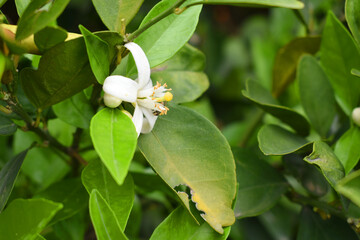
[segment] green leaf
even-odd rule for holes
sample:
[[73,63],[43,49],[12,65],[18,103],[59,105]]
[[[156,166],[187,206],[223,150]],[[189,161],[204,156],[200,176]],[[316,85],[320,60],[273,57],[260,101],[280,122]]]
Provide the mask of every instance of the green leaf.
[[295,9],[301,9],[305,6],[302,2],[295,0],[207,0],[199,1],[199,0],[196,2],[200,2],[203,4],[212,4],[227,5],[231,5],[245,7],[279,7]]
[[68,219],[87,207],[88,196],[79,178],[69,178],[71,179],[66,179],[56,183],[48,187],[45,191],[41,192],[34,197],[37,198],[42,198],[61,203],[63,204],[63,208],[55,215],[51,222],[53,223]]
[[317,165],[320,169],[324,176],[333,187],[335,186],[337,182],[345,176],[344,168],[330,147],[326,143],[319,141],[315,141],[313,145],[313,152],[308,156],[304,158],[305,161],[311,164]]
[[[105,78],[109,76],[110,60],[109,52],[109,48],[108,44],[99,37],[89,31],[84,27],[80,24],[79,28],[84,38],[86,46],[88,56],[91,68],[97,80],[102,85],[105,79]],[[110,9],[112,8],[107,8]]]
[[298,134],[302,136],[306,136],[309,134],[310,128],[309,124],[303,116],[292,109],[284,106],[278,105],[277,101],[272,97],[270,93],[257,82],[249,80],[247,84],[246,90],[243,90],[242,93],[244,96],[254,103],[259,107],[268,113],[279,119],[293,128]]
[[295,134],[276,125],[268,124],[270,125],[265,125],[259,130],[258,135],[259,149],[266,155],[284,155],[299,151],[304,151],[308,150],[312,143],[305,139]]
[[59,0],[55,1],[43,0],[32,0],[29,4],[24,11],[18,22],[18,26],[16,34],[16,40],[21,40],[39,31],[57,19],[70,1],[71,0]]
[[90,134],[96,151],[99,155],[102,161],[107,168],[117,184],[121,185],[126,177],[130,164],[136,148],[137,138],[135,127],[131,119],[124,113],[117,109],[111,109],[105,108],[100,111],[92,118],[90,128]]
[[95,189],[102,195],[114,213],[121,229],[125,229],[126,224],[127,222],[133,205],[135,192],[134,191],[134,184],[131,176],[129,174],[121,186],[116,183],[106,168],[101,162],[100,160],[92,160],[89,164],[82,172],[82,181],[85,187],[89,194]]
[[174,103],[181,103],[193,101],[203,94],[209,87],[209,81],[205,73],[202,72],[205,66],[205,57],[202,52],[188,44],[183,47],[170,59],[165,62],[154,69],[151,77],[154,83],[159,82],[162,84],[166,83],[172,89],[172,93],[174,97],[172,101]]
[[[23,86],[25,92],[30,101],[36,106],[43,109],[66,99],[72,96],[91,85],[96,81],[89,63],[83,38],[77,38],[57,45],[44,53],[40,61],[38,70],[34,70],[30,68],[25,68],[20,72],[20,76]],[[122,43],[122,39],[118,33],[106,32],[96,34],[110,45],[110,53],[111,59],[115,54],[114,45]]]
[[311,54],[315,54],[319,50],[321,38],[319,37],[309,36],[311,37],[302,37],[296,38],[280,49],[277,54],[275,60],[273,71],[273,75],[272,92],[274,96],[278,97],[285,90],[287,86],[295,80],[295,75],[298,64],[298,61],[302,55],[306,53]]
[[162,84],[168,84],[166,85],[172,89],[171,93],[174,95],[172,102],[177,103],[191,102],[195,100],[203,94],[207,90],[209,86],[209,82],[208,78],[206,74],[202,72],[180,71],[163,71],[159,72],[152,73],[151,77],[154,83],[158,82]]
[[323,220],[318,214],[314,213],[311,209],[307,207],[303,207],[300,217],[300,223],[298,232],[296,240],[325,240],[323,239],[332,240],[345,239],[350,240],[354,240],[358,239],[355,233],[347,223],[341,219],[340,219],[335,216],[331,216],[331,219]]
[[120,227],[115,215],[105,200],[97,190],[93,189],[90,195],[89,207],[91,220],[92,222],[98,239],[109,239],[118,240],[127,239]]
[[344,167],[345,171],[345,174],[347,174],[355,167],[358,162],[360,158],[360,147],[359,149],[360,141],[360,131],[359,127],[353,126],[347,132],[343,134],[339,140],[337,142],[335,146],[335,150],[334,151],[336,156],[337,156]]
[[27,149],[14,157],[14,158],[7,162],[2,168],[0,172],[0,213],[4,208],[10,195],[12,190],[15,183],[16,178],[19,172],[25,157],[28,151],[28,149]]
[[45,28],[41,30],[34,35],[34,41],[39,50],[43,52],[60,43],[64,42],[67,37],[67,32],[64,30],[58,27],[45,27]]
[[0,7],[5,4],[7,0],[0,0]]
[[254,153],[247,149],[242,149],[238,148],[233,150],[236,161],[236,170],[239,187],[237,194],[235,208],[235,214],[236,218],[242,218],[260,215],[274,206],[281,196],[287,189],[288,185],[284,178],[272,167],[264,161],[259,159]]
[[222,235],[219,234],[212,229],[210,227],[207,223],[205,223],[198,225],[186,209],[182,207],[178,207],[156,228],[151,236],[150,240],[166,240],[170,239],[175,240],[185,240],[183,239],[192,240],[225,240],[227,237],[230,231]]
[[[70,171],[70,167],[66,163],[62,157],[65,156],[56,154],[49,148],[41,148],[37,147],[31,149],[26,156],[21,169],[22,173],[29,177],[34,183],[38,184],[38,187],[43,189],[47,187],[53,183],[61,179]],[[24,150],[24,147],[31,145],[35,141],[40,143],[42,141],[38,136],[31,132],[18,131],[14,136],[13,148],[15,153],[18,153]]]
[[16,124],[9,119],[5,117],[0,115],[0,136],[5,136],[14,134],[16,132],[17,128]]
[[325,137],[330,128],[336,113],[336,105],[333,90],[323,70],[315,58],[309,55],[307,55],[301,58],[298,68],[297,77],[299,84],[300,97],[302,105],[314,129],[323,137]]
[[359,45],[360,43],[360,17],[358,13],[359,13],[360,9],[360,5],[359,1],[355,0],[346,0],[345,7],[345,14],[346,20],[351,31],[353,36],[357,42]]
[[53,106],[52,108],[58,117],[58,118],[71,125],[81,128],[87,129],[90,127],[90,123],[91,119],[94,114],[94,111],[89,101],[83,92],[80,92],[72,97],[65,100]]
[[321,62],[324,67],[324,69],[327,74],[335,92],[337,101],[343,110],[348,115],[350,115],[353,109],[358,105],[360,97],[360,83],[359,79],[351,74],[351,69],[360,67],[360,55],[352,37],[339,20],[330,12],[328,15],[322,39],[321,48]]
[[19,16],[20,17],[21,17],[24,11],[27,7],[31,1],[32,0],[15,0],[16,9]]
[[[154,67],[171,58],[190,38],[195,30],[202,7],[199,5],[188,9],[179,15],[172,14],[163,19],[148,29],[136,38],[134,42],[140,45],[144,51],[150,63],[150,67]],[[140,27],[144,26],[148,22],[155,17],[159,15],[175,4],[176,0],[163,0],[153,7],[141,23]],[[128,71],[131,75],[136,72],[134,63],[132,60],[128,66]],[[185,3],[192,3],[197,0],[190,0]]]
[[[185,185],[191,189],[191,200],[195,202],[198,209],[203,212],[202,216],[218,233],[223,233],[222,226],[229,226],[233,224],[235,219],[231,206],[236,193],[235,167],[234,160],[229,146],[226,140],[221,134],[217,128],[206,119],[193,111],[183,107],[172,105],[167,115],[160,117],[151,133],[140,136],[138,145],[147,160],[154,169],[160,176],[170,187],[174,188],[179,185]],[[187,196],[184,192],[178,192],[178,195]],[[187,199],[183,199],[185,206],[188,202]]]
[[53,217],[62,207],[62,204],[57,203],[44,199],[15,199],[0,215],[0,234],[1,238],[6,239],[34,239],[41,231]]
[[92,0],[96,10],[100,17],[103,22],[109,30],[119,32],[121,31],[121,22],[123,18],[125,20],[124,24],[127,25],[137,13],[144,0],[109,0],[105,1],[101,0]]
[[358,206],[360,207],[360,170],[356,170],[358,171],[353,172],[338,182],[338,183],[335,187],[336,191],[348,198]]

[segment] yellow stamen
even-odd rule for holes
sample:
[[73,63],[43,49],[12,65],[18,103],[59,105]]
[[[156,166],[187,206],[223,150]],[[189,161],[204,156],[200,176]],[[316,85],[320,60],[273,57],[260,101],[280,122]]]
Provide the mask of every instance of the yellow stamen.
[[173,94],[169,92],[166,92],[163,97],[165,101],[171,101],[173,98]]

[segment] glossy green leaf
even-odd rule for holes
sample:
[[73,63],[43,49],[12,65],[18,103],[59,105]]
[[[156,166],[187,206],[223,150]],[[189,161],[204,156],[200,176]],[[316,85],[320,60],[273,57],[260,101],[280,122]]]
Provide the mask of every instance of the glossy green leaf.
[[178,207],[156,228],[151,236],[150,240],[166,240],[170,239],[175,240],[185,240],[183,239],[192,240],[226,240],[230,231],[226,231],[223,235],[221,235],[214,231],[207,223],[202,223],[200,226],[196,223],[187,210],[182,207]]
[[322,39],[321,48],[321,62],[328,77],[332,85],[336,95],[336,99],[343,110],[347,115],[351,114],[352,109],[359,105],[360,93],[360,83],[359,79],[351,74],[351,69],[360,67],[360,55],[352,37],[339,20],[330,12],[328,15]]
[[162,84],[166,83],[172,90],[171,92],[174,96],[172,102],[175,103],[191,102],[195,100],[203,94],[207,90],[209,86],[209,82],[208,78],[206,74],[202,72],[180,71],[163,71],[159,72],[152,73],[151,77],[154,82],[159,82]]
[[44,198],[55,202],[62,203],[63,207],[54,217],[51,222],[53,223],[67,219],[73,216],[80,211],[86,208],[88,200],[88,195],[86,191],[82,185],[80,178],[69,178],[71,179],[66,179],[56,183],[48,187],[45,191],[41,192],[34,197],[37,198]]
[[2,239],[22,239],[27,240],[34,239],[41,231],[53,217],[62,207],[62,204],[57,203],[44,199],[17,199],[12,202],[9,205],[0,215],[0,235]]
[[355,233],[347,223],[341,219],[340,219],[332,215],[330,219],[324,220],[318,214],[313,212],[309,207],[303,207],[300,217],[300,223],[298,232],[296,240],[325,240],[323,239],[332,240],[345,239],[350,240],[354,240],[359,239]]
[[16,124],[9,119],[5,117],[0,115],[0,136],[12,135],[13,134],[16,132],[17,128]]
[[[55,154],[52,149],[48,148],[43,148],[37,147],[30,150],[25,158],[21,171],[27,176],[41,189],[45,188],[55,182],[60,180],[70,171],[70,167],[67,164],[62,157],[66,158],[62,155]],[[33,133],[29,132],[18,131],[14,136],[13,148],[15,153],[19,153],[24,150],[27,146],[31,145],[34,141],[38,142],[42,142],[40,138]]]
[[358,206],[360,207],[360,170],[356,170],[358,171],[353,172],[338,182],[338,183],[335,188],[337,192],[338,192],[348,198]]
[[273,75],[272,92],[274,96],[278,97],[285,90],[287,86],[295,80],[295,75],[299,60],[302,55],[307,53],[310,54],[315,54],[319,50],[321,38],[319,37],[310,36],[308,37],[302,37],[296,38],[280,49],[277,54],[275,60],[273,71]]
[[305,55],[300,61],[297,72],[297,78],[299,82],[299,87],[301,103],[314,129],[323,137],[325,137],[330,128],[336,113],[336,106],[334,92],[325,73],[315,58],[309,55]]
[[144,0],[109,0],[105,1],[101,0],[92,0],[96,10],[104,24],[106,25],[109,30],[114,31],[121,32],[121,20],[124,19],[126,25],[131,21],[138,11]]
[[[42,57],[40,61],[38,70],[35,70],[28,68],[23,69],[20,73],[20,77],[26,94],[30,101],[36,106],[43,109],[66,99],[72,96],[91,85],[96,81],[91,69],[87,56],[85,44],[83,38],[77,38],[60,44],[47,51]],[[122,39],[117,33],[109,32],[104,32],[96,34],[99,36],[111,46],[110,51],[111,59],[115,54],[115,50],[113,47],[117,44],[122,43]]]
[[89,101],[83,92],[80,92],[72,97],[65,100],[53,106],[52,108],[58,117],[58,118],[71,125],[81,128],[87,129],[90,127],[90,123],[91,119],[94,114],[94,111]]
[[[141,151],[150,164],[160,176],[170,187],[174,188],[179,185],[184,185],[188,187],[192,190],[191,200],[195,202],[198,209],[203,212],[202,216],[218,233],[223,233],[222,226],[227,226],[232,225],[235,219],[231,207],[236,191],[235,168],[234,160],[229,146],[226,140],[221,134],[218,129],[203,117],[189,109],[179,106],[171,105],[168,114],[158,119],[154,128],[151,133],[140,136],[138,144]],[[187,194],[178,192],[179,195],[185,196]],[[185,206],[187,203],[187,199],[183,199]]]
[[170,89],[172,87],[172,93],[174,97],[172,101],[174,103],[180,103],[193,101],[203,94],[209,87],[209,81],[205,73],[202,72],[205,66],[205,57],[203,53],[187,43],[185,46],[181,48],[179,52],[175,54],[172,58],[155,68],[152,73],[151,78],[154,84],[159,81],[162,84],[166,83]]
[[19,172],[25,157],[28,151],[28,149],[27,149],[14,157],[14,158],[9,161],[1,168],[0,175],[0,213],[4,208],[10,195],[12,190],[15,183],[16,178]]
[[118,240],[127,239],[120,227],[115,215],[106,201],[96,189],[93,189],[90,195],[89,207],[91,220],[93,224],[96,234],[97,238],[103,240]]
[[133,205],[135,192],[134,191],[134,184],[131,176],[129,174],[121,186],[116,183],[106,168],[101,162],[100,160],[92,160],[89,164],[82,172],[82,181],[89,194],[95,189],[102,195],[114,213],[121,229],[125,229],[126,224],[127,222]]
[[312,143],[305,139],[295,134],[276,125],[269,125],[265,125],[259,130],[258,135],[259,149],[266,155],[284,155],[295,152],[300,151],[304,151],[308,150]]
[[292,109],[284,106],[279,105],[278,103],[265,88],[262,87],[258,82],[249,80],[251,81],[247,81],[247,89],[242,91],[243,95],[262,109],[268,113],[279,119],[293,128],[299,135],[303,136],[307,136],[310,130],[310,126],[307,120],[303,116]]
[[[91,68],[97,80],[102,85],[105,79],[105,78],[109,76],[110,60],[109,48],[108,44],[99,37],[89,31],[84,27],[80,24],[79,28],[84,38],[86,46],[88,56]],[[110,9],[112,8],[107,8]]]
[[[154,67],[171,58],[190,38],[195,30],[202,7],[199,5],[190,8],[178,15],[172,14],[168,16],[149,28],[133,41],[142,47],[150,63],[150,67]],[[140,26],[141,27],[176,3],[177,0],[163,0],[153,7],[151,11],[145,17]],[[128,66],[128,72],[132,74],[136,72],[134,63],[132,60]],[[186,3],[191,3],[197,0],[191,0]]]
[[197,2],[200,2],[204,4],[210,4],[229,5],[245,7],[281,7],[295,9],[301,9],[305,6],[304,5],[301,1],[293,0],[205,0],[201,1],[197,0]]
[[274,206],[281,196],[287,189],[288,185],[284,178],[272,167],[264,161],[259,159],[256,155],[249,150],[237,148],[239,149],[232,149],[236,160],[236,170],[239,187],[237,194],[235,208],[235,216],[238,218],[242,218],[260,215]]
[[[86,208],[81,211],[72,217],[68,219],[64,220],[53,225],[52,226],[56,235],[58,239],[75,240],[84,240],[89,227],[88,212],[88,208]],[[88,201],[86,201],[86,206],[88,203]]]
[[313,145],[313,151],[310,155],[305,157],[304,160],[309,163],[317,165],[320,169],[324,176],[332,186],[335,186],[337,182],[345,176],[344,167],[336,156],[333,151],[326,143],[319,141],[315,141]]
[[102,161],[107,168],[117,184],[121,185],[126,177],[130,164],[136,148],[137,138],[135,127],[131,119],[124,113],[117,109],[111,109],[105,108],[100,111],[92,118],[90,128],[90,133],[94,146]]
[[345,132],[337,142],[335,146],[335,150],[334,151],[336,155],[339,159],[344,167],[345,171],[345,174],[347,174],[355,167],[358,162],[360,158],[360,131],[359,127],[353,126],[346,132]]
[[45,51],[58,44],[64,42],[67,37],[67,32],[64,30],[58,27],[45,27],[45,28],[41,30],[34,35],[34,41],[36,45],[39,49],[41,51]]
[[63,11],[69,2],[71,0],[59,0],[55,1],[41,0],[32,0],[29,4],[24,11],[20,19],[19,18],[18,26],[16,34],[16,39],[21,40],[39,31],[57,19],[57,18]]
[[16,9],[19,16],[20,17],[21,17],[24,11],[27,7],[31,1],[32,0],[15,0]]
[[356,0],[346,0],[345,7],[345,16],[349,27],[351,31],[353,36],[357,42],[359,45],[360,43],[360,18],[359,14],[360,8],[360,2]]

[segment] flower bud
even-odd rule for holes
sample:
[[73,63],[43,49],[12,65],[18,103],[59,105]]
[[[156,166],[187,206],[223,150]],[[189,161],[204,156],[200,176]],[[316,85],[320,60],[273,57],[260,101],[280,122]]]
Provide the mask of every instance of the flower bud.
[[352,118],[354,122],[357,126],[360,126],[360,107],[358,107],[354,109],[352,113]]
[[107,107],[111,108],[115,108],[119,106],[121,104],[122,100],[109,94],[105,93],[104,96],[104,102]]

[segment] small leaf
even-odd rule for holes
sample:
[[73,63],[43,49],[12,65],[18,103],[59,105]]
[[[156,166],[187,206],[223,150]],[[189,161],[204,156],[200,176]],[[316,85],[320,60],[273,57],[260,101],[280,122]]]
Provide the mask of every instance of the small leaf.
[[236,161],[236,165],[237,179],[239,186],[236,199],[235,210],[235,216],[238,218],[242,218],[260,215],[274,206],[281,196],[287,189],[288,185],[284,178],[272,167],[269,164],[262,160],[258,159],[258,157],[249,150],[237,148],[233,150]]
[[337,182],[345,176],[344,168],[341,163],[333,152],[331,148],[325,143],[320,141],[315,141],[313,145],[313,151],[310,155],[305,157],[304,160],[309,163],[317,165],[320,169],[324,176],[333,187],[335,186]]
[[360,67],[360,55],[352,37],[339,20],[330,12],[328,15],[322,39],[321,48],[321,62],[328,77],[332,85],[336,95],[336,99],[343,111],[348,115],[350,115],[353,109],[358,105],[360,97],[360,83],[359,79],[351,74],[351,69]]
[[52,108],[58,117],[58,118],[71,125],[81,128],[87,129],[90,127],[90,123],[91,119],[94,114],[94,111],[89,101],[83,92],[80,92],[72,97],[65,100],[53,106]]
[[182,207],[178,207],[156,228],[151,236],[150,240],[166,240],[170,239],[175,240],[182,240],[186,239],[193,240],[226,240],[230,232],[230,227],[226,228],[224,234],[222,235],[219,234],[212,229],[210,227],[206,222],[198,225],[191,216],[188,211]]
[[84,27],[80,24],[79,28],[84,38],[86,46],[88,58],[89,58],[91,68],[97,80],[102,85],[105,79],[105,78],[109,76],[110,60],[109,52],[109,48],[108,44],[99,37],[89,31]]
[[358,171],[353,172],[338,182],[338,183],[335,188],[337,192],[338,192],[348,198],[358,206],[360,207],[360,170],[356,170]]
[[64,42],[67,37],[67,32],[64,30],[58,27],[45,27],[45,28],[41,30],[34,35],[34,41],[39,50],[43,52],[60,43]]
[[201,1],[201,3],[206,4],[210,4],[229,5],[247,7],[280,7],[294,9],[301,9],[305,6],[302,2],[295,0],[204,0],[206,1]]
[[[134,42],[140,45],[144,51],[149,61],[151,67],[154,67],[162,63],[176,54],[181,47],[183,47],[190,38],[195,30],[202,7],[201,5],[190,8],[178,15],[172,14],[163,19],[148,29],[135,39]],[[159,15],[175,4],[176,0],[163,0],[153,7],[143,20],[140,27],[144,26],[148,22],[155,17]],[[133,61],[130,61],[128,67],[128,71],[129,75],[137,72]],[[196,2],[196,0],[190,0],[185,3],[191,3]]]
[[0,235],[2,239],[34,239],[41,231],[53,217],[62,207],[62,204],[57,203],[44,199],[17,199],[12,202],[9,205],[0,215]]
[[10,195],[12,190],[15,183],[16,178],[19,172],[25,157],[28,151],[28,149],[27,149],[14,157],[14,158],[7,162],[0,172],[0,213],[4,208]]
[[90,195],[89,208],[91,220],[93,224],[97,238],[100,239],[118,240],[127,239],[120,227],[115,215],[105,200],[97,190],[93,189]]
[[345,7],[345,14],[346,20],[351,31],[354,37],[358,44],[360,44],[360,17],[358,13],[359,13],[360,9],[360,5],[359,1],[355,0],[346,0]]
[[334,152],[341,162],[345,169],[345,174],[347,174],[355,167],[358,162],[360,158],[360,147],[359,149],[360,141],[360,130],[358,127],[354,126],[342,135],[340,139],[336,143]]
[[32,0],[15,0],[15,3],[16,7],[19,17],[21,17],[24,11],[27,7],[31,1]]
[[305,139],[293,133],[278,126],[269,124],[271,125],[265,125],[259,130],[258,135],[259,149],[266,155],[284,155],[299,151],[304,151],[308,150],[312,143]]
[[275,60],[273,71],[273,81],[272,94],[276,97],[280,96],[289,84],[295,80],[296,69],[298,65],[298,61],[302,55],[306,53],[311,54],[315,54],[319,50],[321,38],[319,37],[309,36],[311,37],[302,37],[296,38],[280,49],[277,54]]
[[[184,107],[171,105],[170,110],[166,116],[159,117],[154,128],[151,133],[140,136],[138,145],[147,160],[154,169],[159,175],[170,187],[174,188],[179,185],[185,185],[191,189],[192,194],[191,199],[195,202],[198,209],[203,212],[202,216],[210,225],[214,229],[219,233],[223,233],[222,226],[229,226],[233,224],[235,219],[231,206],[235,196],[236,188],[235,171],[234,160],[229,146],[226,140],[221,134],[218,129],[202,116]],[[186,198],[184,205],[188,203]]]
[[32,0],[29,4],[24,11],[20,19],[19,18],[18,26],[16,34],[16,40],[21,40],[39,31],[44,28],[49,24],[56,20],[57,18],[63,11],[69,2],[71,0],[59,0],[55,1],[43,0]]
[[41,192],[34,197],[37,198],[44,198],[55,202],[62,203],[63,207],[54,217],[51,222],[53,224],[60,221],[67,219],[73,216],[79,212],[87,207],[88,196],[79,178],[69,178],[71,179],[66,179],[56,183],[48,187],[45,191]]
[[359,239],[355,233],[347,223],[341,219],[340,219],[335,216],[331,216],[331,219],[323,220],[318,214],[314,213],[311,209],[307,207],[303,207],[300,217],[300,224],[296,240],[325,240],[323,239],[332,240],[345,239],[350,240],[354,240]]
[[111,109],[105,108],[98,112],[91,121],[90,129],[90,133],[94,146],[102,161],[109,171],[116,182],[120,185],[122,184],[126,176],[133,156],[136,148],[137,139],[137,135],[134,124],[128,116],[117,109]]
[[101,0],[92,0],[96,10],[104,24],[106,25],[109,30],[119,32],[121,31],[121,20],[124,19],[126,25],[131,21],[138,11],[144,0],[109,0],[105,1]]
[[247,86],[246,90],[242,91],[242,94],[247,98],[254,103],[259,107],[268,113],[279,119],[293,128],[298,134],[302,136],[306,136],[309,134],[310,128],[308,121],[300,114],[290,108],[284,106],[278,105],[277,101],[273,98],[269,92],[258,83],[250,80],[251,81],[247,81]]
[[306,113],[312,125],[315,129],[322,137],[326,137],[326,135],[330,128],[336,113],[336,108],[334,94],[333,90],[329,82],[327,77],[319,64],[314,57],[307,55],[302,57],[298,67],[298,73],[297,77],[299,82],[300,99]]
[[131,176],[129,174],[126,178],[123,184],[120,186],[116,183],[104,165],[100,161],[96,159],[91,161],[87,167],[83,170],[82,175],[82,181],[85,187],[89,194],[95,189],[102,195],[114,213],[121,229],[125,229],[126,224],[127,222],[133,205],[135,192],[134,191],[134,184]]
[[0,136],[12,135],[13,134],[16,132],[17,128],[16,124],[9,119],[5,117],[0,115]]

